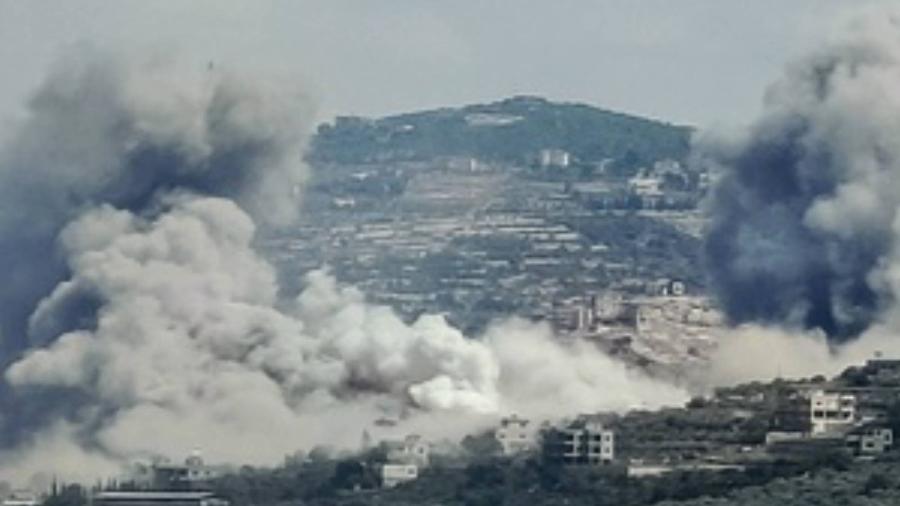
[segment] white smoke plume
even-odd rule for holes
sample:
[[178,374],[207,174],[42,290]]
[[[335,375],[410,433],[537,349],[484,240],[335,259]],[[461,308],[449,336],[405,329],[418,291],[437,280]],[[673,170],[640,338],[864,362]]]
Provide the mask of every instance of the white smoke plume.
[[[281,300],[276,272],[252,247],[258,223],[287,223],[297,211],[296,190],[306,174],[300,159],[309,111],[296,94],[261,91],[245,81],[204,73],[186,76],[157,63],[135,65],[101,55],[80,53],[52,75],[39,92],[22,132],[0,158],[0,190],[25,208],[0,205],[0,252],[41,280],[44,291],[9,289],[4,296],[26,310],[18,320],[11,316],[5,329],[25,333],[4,359],[2,407],[15,417],[3,420],[5,450],[0,450],[0,478],[21,482],[38,470],[73,480],[106,473],[128,459],[159,454],[175,458],[198,446],[213,460],[255,464],[276,462],[296,449],[324,443],[347,447],[358,444],[363,429],[381,416],[393,416],[417,431],[459,435],[468,425],[511,411],[541,417],[684,401],[685,393],[630,371],[586,343],[560,344],[547,327],[514,320],[493,325],[481,339],[469,339],[438,316],[424,316],[408,325],[388,308],[369,305],[357,289],[339,286],[326,271],[309,273],[304,291],[292,300]],[[25,211],[35,227],[28,249],[14,249],[27,230]],[[25,180],[36,193],[17,197],[11,184]]]
[[84,392],[88,398],[71,418],[70,434],[80,435],[82,444],[112,459],[159,453],[174,455],[198,445],[222,460],[256,463],[276,462],[289,449],[325,442],[354,445],[367,424],[390,412],[415,418],[417,412],[444,411],[494,415],[510,411],[545,416],[683,401],[684,393],[629,372],[585,342],[566,347],[555,341],[547,328],[516,320],[492,326],[482,341],[468,339],[438,316],[424,316],[408,326],[387,308],[368,305],[356,289],[339,287],[328,274],[317,270],[308,276],[308,287],[293,304],[277,307],[277,286],[272,268],[251,249],[254,227],[248,216],[229,200],[181,195],[169,198],[164,211],[153,221],[106,206],[87,212],[64,229],[60,238],[73,275],[42,302],[35,318],[48,317],[82,291],[89,291],[101,300],[95,329],[65,333],[48,347],[32,351],[6,371],[6,378],[18,390],[60,388]]

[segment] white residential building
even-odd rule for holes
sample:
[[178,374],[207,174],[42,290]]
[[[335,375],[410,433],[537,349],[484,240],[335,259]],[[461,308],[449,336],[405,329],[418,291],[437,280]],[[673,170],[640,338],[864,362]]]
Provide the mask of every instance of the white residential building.
[[387,450],[387,460],[392,463],[415,464],[423,467],[428,465],[430,456],[430,444],[420,436],[415,434],[406,436],[403,440],[386,442]]
[[418,466],[414,464],[398,464],[386,463],[381,468],[381,475],[382,487],[389,488],[396,486],[401,483],[407,482],[418,478]]
[[559,149],[542,149],[539,154],[540,164],[543,167],[552,167],[565,168],[569,166],[571,162],[571,156],[567,151]]
[[615,440],[613,431],[607,429],[600,423],[588,421],[586,422],[578,422],[561,429],[557,429],[549,436],[550,440],[545,442],[545,448],[546,456],[552,459],[558,460],[565,464],[578,464],[597,465],[611,463],[615,457],[614,447]]
[[863,426],[850,431],[846,438],[847,444],[852,444],[855,450],[862,455],[878,455],[890,450],[893,445],[893,433],[892,429],[886,427],[872,426]]
[[418,476],[419,470],[428,466],[430,457],[430,444],[420,436],[415,434],[406,436],[403,440],[389,441],[384,442],[387,448],[387,462],[381,466],[380,473],[383,487],[392,487],[405,481],[415,480]]
[[7,497],[2,500],[2,506],[38,506],[41,502],[37,495],[29,491],[14,491]]
[[636,176],[628,180],[629,189],[636,195],[650,197],[657,197],[663,195],[662,186],[662,180],[655,177]]
[[532,423],[528,420],[512,415],[501,420],[500,426],[495,432],[495,437],[502,447],[504,455],[515,455],[530,450],[535,446],[537,433]]
[[814,436],[829,435],[842,432],[851,428],[856,423],[856,397],[851,394],[820,391],[813,391],[810,397],[810,410],[811,432]]

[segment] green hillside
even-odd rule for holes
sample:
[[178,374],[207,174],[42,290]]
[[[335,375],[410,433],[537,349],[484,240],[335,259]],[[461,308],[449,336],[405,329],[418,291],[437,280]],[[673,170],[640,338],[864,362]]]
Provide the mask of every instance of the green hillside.
[[540,150],[552,148],[566,150],[580,163],[598,163],[605,159],[612,159],[630,164],[644,164],[666,158],[681,160],[687,155],[692,129],[605,110],[582,104],[551,102],[542,98],[520,96],[489,104],[472,105],[461,108],[448,108],[405,114],[378,119],[343,117],[336,119],[334,123],[322,125],[313,140],[310,158],[315,161],[338,163],[361,163],[396,160],[415,160],[446,156],[462,156],[513,163],[525,163],[534,159]]

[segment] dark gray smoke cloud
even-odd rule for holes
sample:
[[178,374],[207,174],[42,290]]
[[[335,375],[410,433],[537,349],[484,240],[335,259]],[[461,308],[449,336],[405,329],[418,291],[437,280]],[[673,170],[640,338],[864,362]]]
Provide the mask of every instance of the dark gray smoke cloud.
[[729,317],[736,323],[749,322],[786,324],[796,328],[820,329],[836,342],[858,335],[894,306],[898,294],[893,279],[900,263],[897,250],[900,233],[900,16],[883,11],[856,19],[845,32],[817,52],[790,65],[783,78],[767,91],[763,114],[743,139],[700,139],[698,154],[722,172],[710,203],[712,222],[705,245],[711,278]]
[[82,318],[96,302],[88,293],[69,302],[68,310],[56,312],[64,320],[29,328],[28,319],[36,305],[68,272],[56,249],[56,237],[64,225],[86,209],[102,203],[140,213],[152,211],[157,195],[176,189],[233,199],[258,222],[282,224],[297,214],[295,187],[303,181],[306,172],[300,158],[310,115],[305,97],[288,91],[265,89],[226,72],[204,69],[179,69],[173,62],[151,61],[132,62],[80,46],[63,56],[30,101],[28,119],[0,154],[0,262],[7,274],[0,288],[0,333],[2,344],[0,364],[6,362],[30,342],[43,343],[70,327],[92,324]]
[[[224,197],[236,202],[259,223],[277,225],[289,222],[297,213],[297,187],[307,175],[300,158],[311,118],[309,103],[303,95],[286,89],[268,88],[230,73],[203,68],[183,69],[175,62],[149,59],[135,60],[103,53],[88,47],[77,47],[63,55],[30,100],[27,118],[0,151],[0,263],[4,268],[4,282],[0,284],[0,368],[4,368],[30,347],[48,344],[68,331],[95,328],[97,310],[103,301],[95,289],[62,283],[72,272],[57,238],[65,226],[79,215],[103,203],[146,216],[160,212],[159,198],[174,191]],[[83,402],[84,393],[53,389],[41,393],[29,392],[27,400],[0,380],[0,407],[6,416],[0,422],[0,446],[14,444],[54,412],[69,413]],[[57,294],[55,306],[40,302],[52,293]],[[68,288],[67,297],[57,295]]]

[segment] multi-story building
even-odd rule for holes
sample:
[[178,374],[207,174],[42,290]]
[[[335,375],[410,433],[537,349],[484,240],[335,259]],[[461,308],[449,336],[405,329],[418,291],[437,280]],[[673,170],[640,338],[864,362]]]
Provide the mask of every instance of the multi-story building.
[[403,440],[395,441],[388,441],[384,444],[387,446],[387,461],[394,463],[412,464],[424,467],[428,465],[430,456],[430,444],[418,435],[413,434],[406,436]]
[[380,467],[380,475],[383,487],[392,487],[404,482],[416,479],[420,469],[428,466],[430,455],[430,444],[418,435],[410,435],[401,440],[395,441],[388,441],[384,443],[387,448],[387,462]]
[[611,463],[614,459],[614,433],[599,423],[588,421],[577,421],[563,428],[551,429],[544,434],[543,449],[545,458],[569,465],[597,465]]
[[383,488],[392,488],[402,483],[417,479],[419,469],[417,465],[413,464],[401,464],[387,463],[382,465],[381,470],[381,480]]
[[881,454],[891,449],[893,445],[893,433],[892,429],[875,425],[864,425],[853,429],[847,434],[845,439],[847,445],[857,453],[863,455],[874,455]]
[[885,425],[885,421],[882,416],[875,416],[877,409],[870,413],[866,413],[866,389],[857,389],[854,394],[847,391],[834,391],[816,390],[809,393],[807,424],[800,423],[793,411],[787,412],[784,420],[779,419],[780,411],[776,410],[771,429],[765,438],[768,452],[785,457],[796,458],[826,452],[848,452],[858,455],[877,455],[893,449],[893,430]]
[[820,391],[812,392],[810,398],[810,411],[811,433],[816,436],[827,435],[844,432],[852,427],[856,422],[856,398],[853,394],[834,392]]
[[567,151],[559,149],[542,149],[539,153],[539,159],[541,167],[552,167],[565,168],[569,166],[571,162],[571,155]]
[[515,455],[529,450],[535,446],[536,442],[536,432],[533,426],[529,420],[513,415],[512,416],[501,419],[500,427],[495,431],[495,437],[502,447],[504,455]]
[[135,463],[125,480],[141,489],[178,491],[200,491],[209,489],[213,480],[222,474],[222,469],[207,465],[198,451],[194,451],[182,464],[169,462],[168,460],[158,460],[150,464]]

